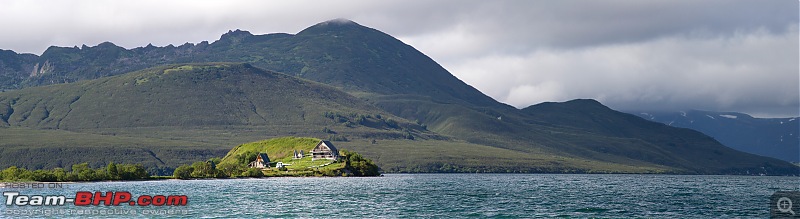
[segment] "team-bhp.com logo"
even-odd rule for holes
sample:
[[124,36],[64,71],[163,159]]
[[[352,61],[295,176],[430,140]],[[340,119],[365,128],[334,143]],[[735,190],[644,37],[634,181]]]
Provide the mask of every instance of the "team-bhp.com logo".
[[97,206],[101,205],[110,206],[128,205],[133,206],[187,206],[188,199],[186,195],[157,195],[153,196],[147,195],[142,195],[134,199],[130,192],[122,191],[94,192],[82,191],[76,192],[75,198],[68,198],[63,195],[22,195],[18,192],[14,191],[7,191],[3,192],[6,206],[63,206],[69,203],[79,206]]

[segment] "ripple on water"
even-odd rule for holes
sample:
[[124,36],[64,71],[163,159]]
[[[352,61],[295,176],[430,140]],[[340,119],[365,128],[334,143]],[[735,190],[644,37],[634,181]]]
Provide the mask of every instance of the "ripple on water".
[[[461,217],[483,218],[549,217],[643,217],[647,218],[766,217],[769,213],[764,205],[773,192],[779,190],[798,190],[798,177],[683,176],[659,175],[588,175],[522,174],[387,174],[386,177],[368,178],[285,178],[213,180],[75,183],[62,190],[26,190],[20,192],[34,194],[72,194],[76,191],[130,191],[133,195],[184,194],[189,195],[189,206],[172,208],[187,209],[189,214],[172,216],[196,218],[232,218],[254,217],[281,218],[347,218],[404,217],[424,218]],[[126,209],[142,209],[137,207],[121,206]],[[0,205],[0,210],[6,210],[5,205]],[[74,206],[66,208],[78,209]]]

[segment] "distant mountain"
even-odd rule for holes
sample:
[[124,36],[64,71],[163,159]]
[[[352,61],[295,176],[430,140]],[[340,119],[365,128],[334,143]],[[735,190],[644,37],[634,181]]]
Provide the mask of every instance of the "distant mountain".
[[[376,162],[390,166],[393,171],[421,172],[456,171],[597,172],[652,173],[656,172],[710,174],[797,174],[800,169],[786,162],[730,150],[712,139],[696,132],[661,125],[614,111],[595,101],[584,100],[536,105],[520,110],[494,100],[455,77],[427,56],[385,33],[345,20],[333,20],[314,25],[296,34],[277,34],[255,35],[243,30],[230,31],[215,42],[162,47],[148,46],[129,50],[107,43],[92,47],[69,48],[51,47],[40,57],[10,53],[18,68],[5,68],[0,74],[18,80],[7,88],[30,87],[25,89],[0,93],[0,110],[8,127],[42,130],[54,129],[85,133],[189,141],[198,145],[207,143],[224,144],[251,142],[268,135],[335,135],[348,137],[345,146],[363,149],[365,155],[377,156]],[[214,64],[176,64],[176,63],[234,62],[247,64],[226,64],[220,69]],[[122,75],[118,74],[166,64],[175,64]],[[29,72],[26,77],[19,78],[15,69]],[[359,141],[374,142],[375,147],[365,146]],[[67,82],[62,85],[40,86]]]
[[787,161],[794,162],[800,161],[800,122],[797,117],[791,118],[755,118],[747,114],[731,112],[718,112],[694,110],[680,112],[637,112],[633,114],[649,120],[667,124],[671,126],[694,129],[713,137],[725,145],[735,149],[750,153],[777,158]]
[[[100,165],[108,161],[150,163],[169,166],[185,163],[172,149],[176,144],[191,148],[201,147],[200,152],[225,152],[217,150],[238,143],[227,140],[238,135],[253,135],[246,139],[262,139],[277,135],[294,135],[326,137],[341,134],[386,139],[405,139],[408,134],[420,139],[433,138],[446,139],[426,130],[421,126],[390,114],[333,87],[253,67],[249,64],[233,63],[197,63],[161,66],[121,75],[72,83],[28,88],[0,93],[0,135],[5,138],[0,151],[3,155],[0,164],[53,168],[62,164],[68,167],[72,161],[62,159],[62,150],[74,151],[76,147],[86,148],[85,144],[104,142],[83,153],[91,156],[76,156],[71,160],[96,162]],[[109,153],[113,148],[133,146],[147,150],[153,156],[121,157],[96,155]],[[49,130],[67,130],[73,135],[94,138],[92,143],[66,139],[55,139],[39,143],[30,137],[64,136],[64,132],[48,134]],[[59,150],[40,150],[41,144],[54,144],[63,143]],[[42,133],[36,130],[45,131],[40,135],[15,136],[2,134],[23,132]],[[60,162],[50,162],[48,157],[59,157]],[[39,150],[38,154],[23,154],[31,150]],[[137,138],[149,145],[142,145],[135,141]],[[42,155],[33,159],[18,159],[32,156]],[[119,140],[116,136],[124,136],[129,138]],[[234,133],[221,135],[217,132]]]
[[[324,112],[349,112],[366,115],[388,114],[361,100],[332,87],[253,67],[248,64],[230,63],[201,63],[163,66],[123,75],[73,83],[4,92],[0,97],[0,108],[6,108],[5,113],[0,110],[0,125],[50,129],[78,130],[83,129],[168,126],[192,126],[243,125],[256,126],[278,124],[296,124],[303,123],[313,126],[334,125],[330,118],[324,116]],[[417,124],[406,124],[401,122],[400,126],[416,129]]]
[[13,51],[0,49],[0,91],[11,89],[17,89],[21,88],[21,82],[29,76],[33,68],[33,63],[39,58],[35,55],[29,54],[18,54]]

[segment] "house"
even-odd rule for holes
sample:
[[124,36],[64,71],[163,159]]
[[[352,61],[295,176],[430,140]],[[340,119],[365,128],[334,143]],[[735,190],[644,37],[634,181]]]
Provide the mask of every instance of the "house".
[[335,146],[329,141],[321,140],[314,148],[311,152],[312,156],[312,160],[324,159],[337,160],[339,157],[339,153]]
[[258,153],[258,154],[256,157],[255,161],[250,162],[247,167],[263,169],[271,167],[269,165],[270,161],[267,154],[265,153]]
[[302,159],[304,156],[304,151],[302,150],[301,149],[299,153],[297,152],[299,151],[295,150],[294,151],[293,159]]

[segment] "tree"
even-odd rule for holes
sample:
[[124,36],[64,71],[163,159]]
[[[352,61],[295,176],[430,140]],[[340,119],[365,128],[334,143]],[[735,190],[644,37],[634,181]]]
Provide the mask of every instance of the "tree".
[[221,163],[221,164],[217,166],[217,170],[219,171],[221,176],[222,175],[228,177],[235,177],[240,175],[244,172],[246,171],[246,166],[242,164],[226,163]]
[[192,166],[194,169],[192,173],[191,172],[191,177],[196,178],[212,178],[217,176],[216,171],[213,166],[211,162],[205,162],[200,161],[193,163]]
[[113,162],[110,162],[107,167],[107,169],[106,171],[109,179],[114,180],[115,180],[119,179],[119,175],[117,167]]
[[365,158],[361,155],[355,152],[344,150],[339,151],[346,157],[345,164],[345,168],[350,170],[355,176],[376,176],[380,175],[378,166],[374,164],[371,160]]
[[258,154],[257,152],[249,151],[242,154],[241,154],[236,157],[239,164],[247,165],[251,162],[255,160]]
[[191,174],[194,170],[194,168],[188,165],[182,165],[180,166],[174,170],[173,175],[175,178],[180,179],[187,179],[191,178]]
[[150,176],[146,169],[140,164],[120,164],[122,165],[117,165],[118,171],[119,176],[120,174],[120,179],[125,180],[148,179]]
[[81,164],[76,164],[72,165],[72,173],[73,173],[77,175],[77,180],[82,181],[91,181],[96,179],[95,176],[95,171],[90,168],[89,169],[88,163],[79,163]]
[[45,182],[52,182],[57,181],[56,177],[55,176],[51,171],[43,170],[40,169],[32,172],[32,180],[36,181]]
[[53,168],[52,174],[54,175],[55,179],[55,181],[63,182],[64,181],[68,181],[67,178],[67,172],[62,168],[55,168],[54,170]]
[[27,170],[23,168],[19,168],[15,166],[11,166],[1,172],[2,178],[2,179],[7,181],[26,180],[31,180],[32,174]]

